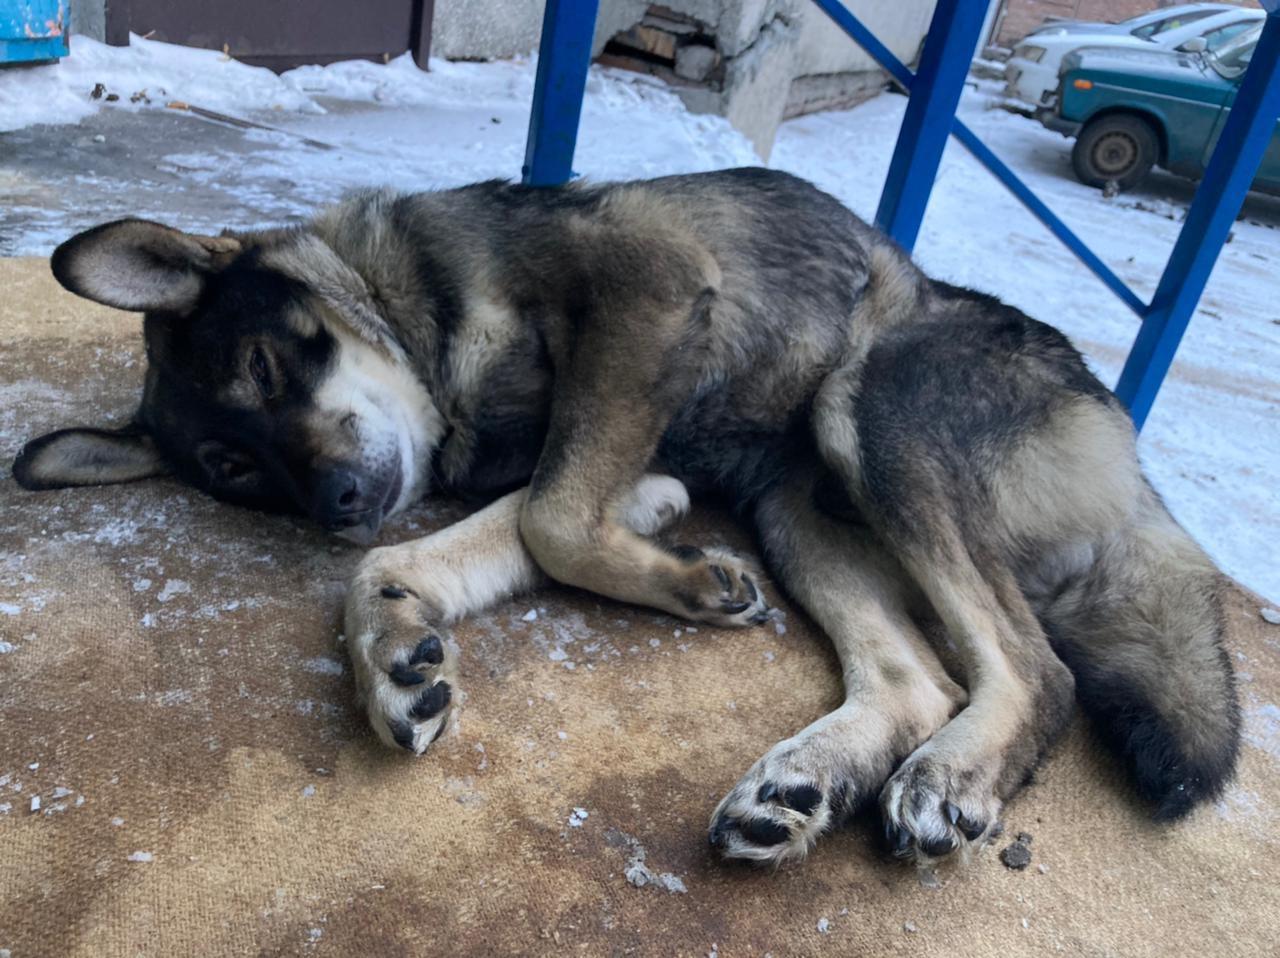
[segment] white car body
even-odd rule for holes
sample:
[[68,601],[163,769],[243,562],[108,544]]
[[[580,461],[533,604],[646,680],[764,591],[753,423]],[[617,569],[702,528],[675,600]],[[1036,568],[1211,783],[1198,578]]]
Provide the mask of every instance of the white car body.
[[1084,47],[1120,50],[1173,51],[1194,37],[1204,37],[1210,51],[1264,18],[1266,14],[1260,9],[1234,8],[1199,16],[1179,25],[1172,25],[1147,37],[1137,36],[1127,32],[1109,33],[1075,33],[1068,25],[1056,30],[1050,28],[1037,31],[1019,43],[1005,66],[1006,94],[1039,107],[1048,106],[1057,88],[1061,62],[1067,54]]

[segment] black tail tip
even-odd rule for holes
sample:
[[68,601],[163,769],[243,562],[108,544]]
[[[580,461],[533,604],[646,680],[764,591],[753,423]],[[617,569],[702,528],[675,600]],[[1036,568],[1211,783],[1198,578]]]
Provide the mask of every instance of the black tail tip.
[[1127,727],[1122,751],[1132,765],[1138,793],[1154,806],[1153,817],[1158,822],[1172,822],[1187,816],[1199,805],[1218,799],[1234,775],[1239,747],[1238,722],[1228,721],[1230,731],[1218,737],[1222,739],[1216,749],[1200,749],[1194,758],[1189,756],[1175,735],[1151,714]]

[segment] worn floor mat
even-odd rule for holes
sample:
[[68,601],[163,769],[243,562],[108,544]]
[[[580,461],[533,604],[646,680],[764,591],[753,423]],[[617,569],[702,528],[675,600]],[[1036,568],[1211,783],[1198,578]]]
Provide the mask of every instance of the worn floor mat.
[[[141,376],[140,319],[87,304],[59,291],[40,260],[0,260],[0,774],[0,956],[441,955],[1044,955],[1274,956],[1279,938],[1280,628],[1258,618],[1259,600],[1238,591],[1230,599],[1230,640],[1248,726],[1240,778],[1221,803],[1172,828],[1153,826],[1079,720],[1031,786],[1005,810],[1005,835],[967,866],[923,877],[878,852],[871,824],[856,825],[823,841],[804,863],[774,871],[720,865],[709,852],[704,829],[718,799],[765,749],[834,706],[840,690],[827,643],[796,613],[752,631],[720,632],[562,589],[519,600],[459,628],[465,699],[454,728],[420,761],[382,748],[352,706],[352,681],[338,634],[344,580],[360,553],[300,523],[221,506],[172,482],[34,494],[18,489],[7,468],[23,439],[61,425],[123,420],[135,404]],[[408,538],[458,518],[458,506],[428,502],[392,524],[383,541]],[[689,540],[746,542],[723,517],[698,515]],[[1019,831],[1032,834],[1030,867],[1014,872],[997,855]]]

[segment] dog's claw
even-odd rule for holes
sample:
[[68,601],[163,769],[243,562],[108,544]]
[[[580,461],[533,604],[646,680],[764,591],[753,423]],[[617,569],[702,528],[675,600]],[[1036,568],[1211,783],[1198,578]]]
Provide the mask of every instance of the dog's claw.
[[715,564],[711,564],[710,569],[719,581],[723,590],[726,592],[730,591],[732,585],[728,574],[722,566]]

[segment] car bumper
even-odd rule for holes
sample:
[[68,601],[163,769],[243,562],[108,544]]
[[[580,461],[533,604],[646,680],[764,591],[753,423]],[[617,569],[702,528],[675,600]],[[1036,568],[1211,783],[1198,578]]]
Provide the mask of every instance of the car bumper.
[[1014,58],[1007,62],[1005,73],[1006,95],[1019,99],[1035,106],[1043,106],[1047,98],[1052,96],[1057,86],[1058,78],[1056,70],[1024,59]]
[[1075,138],[1082,127],[1081,123],[1063,118],[1051,108],[1043,108],[1036,111],[1035,117],[1047,128],[1068,137]]

